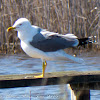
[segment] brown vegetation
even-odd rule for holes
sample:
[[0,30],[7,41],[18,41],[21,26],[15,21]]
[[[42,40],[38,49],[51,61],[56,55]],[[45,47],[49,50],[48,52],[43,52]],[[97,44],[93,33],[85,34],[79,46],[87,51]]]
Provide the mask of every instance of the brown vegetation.
[[[99,23],[100,17],[100,0],[0,0],[0,39],[2,46],[1,45],[1,50],[9,51],[10,50],[9,48],[11,47],[13,51],[18,45],[16,44],[20,42],[18,40],[16,37],[16,34],[8,33],[7,34],[6,29],[10,26],[12,26],[15,21],[16,20],[21,17],[23,17],[28,18],[31,22],[33,24],[49,30],[50,31],[58,32],[59,33],[64,34],[69,33],[73,33],[79,37],[79,38],[84,37],[93,36],[97,36],[97,41],[99,41],[100,25],[100,21]],[[13,43],[13,46],[10,46],[9,43]],[[6,42],[6,47],[5,45]]]

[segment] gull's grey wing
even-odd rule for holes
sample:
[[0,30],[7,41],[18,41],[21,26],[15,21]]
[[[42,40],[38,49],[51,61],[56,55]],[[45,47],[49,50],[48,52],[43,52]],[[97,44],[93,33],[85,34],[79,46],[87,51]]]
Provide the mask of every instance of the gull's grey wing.
[[62,35],[58,35],[56,34],[47,36],[46,34],[46,36],[40,33],[36,34],[33,38],[33,39],[30,43],[32,46],[45,52],[49,52],[56,51],[61,49],[65,49],[66,48],[75,46],[76,42],[78,42],[77,39],[76,39],[65,37]]

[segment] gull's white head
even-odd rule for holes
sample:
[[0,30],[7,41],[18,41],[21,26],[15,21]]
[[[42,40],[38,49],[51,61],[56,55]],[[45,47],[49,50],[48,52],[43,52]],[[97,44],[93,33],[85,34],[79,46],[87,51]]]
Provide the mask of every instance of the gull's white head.
[[27,28],[28,30],[31,26],[31,24],[28,19],[24,18],[20,18],[16,21],[15,22],[13,26],[8,28],[7,31],[9,31],[13,29],[20,32],[22,31],[26,31]]
[[16,21],[15,21],[14,25],[8,28],[7,31],[8,33],[11,29],[12,30],[18,31],[18,37],[22,40],[32,39],[33,33],[35,33],[31,31],[33,31],[32,25],[31,27],[31,24],[28,19],[24,18],[20,18]]

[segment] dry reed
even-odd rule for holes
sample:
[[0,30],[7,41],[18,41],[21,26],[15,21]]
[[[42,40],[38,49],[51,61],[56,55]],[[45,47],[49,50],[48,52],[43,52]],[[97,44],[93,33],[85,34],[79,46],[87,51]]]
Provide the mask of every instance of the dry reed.
[[[0,49],[6,50],[7,48],[8,52],[10,47],[9,43],[13,43],[13,48],[15,48],[15,43],[17,43],[16,36],[15,34],[7,33],[6,30],[9,26],[13,25],[14,21],[21,17],[23,17],[28,18],[31,22],[33,24],[49,30],[50,31],[52,31],[57,32],[63,34],[69,33],[73,33],[79,37],[79,38],[91,36],[97,36],[97,41],[99,41],[100,35],[99,37],[100,31],[100,0],[0,0],[0,39],[2,46],[2,48]],[[7,47],[4,46],[5,42],[7,45]]]

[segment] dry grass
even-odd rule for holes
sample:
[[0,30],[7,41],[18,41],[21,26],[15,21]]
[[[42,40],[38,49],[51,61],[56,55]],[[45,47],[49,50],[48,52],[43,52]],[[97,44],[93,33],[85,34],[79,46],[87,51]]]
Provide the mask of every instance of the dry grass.
[[[14,21],[21,17],[25,17],[29,19],[30,20],[32,24],[37,25],[50,31],[58,32],[62,34],[70,33],[74,33],[76,35],[80,38],[82,37],[95,36],[93,35],[97,36],[97,41],[99,41],[100,25],[100,21],[99,23],[100,17],[100,0],[0,0],[0,36],[0,40],[2,44],[2,48],[0,49],[6,49],[10,48],[9,45],[9,43],[14,43],[16,42],[16,35],[7,33],[6,30],[9,26],[13,25]],[[3,44],[7,43],[7,48],[4,46],[3,45]],[[13,48],[15,48],[14,46],[15,44],[13,46]]]

